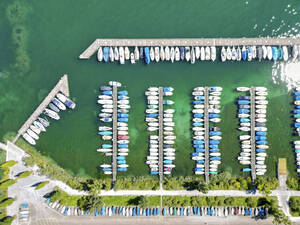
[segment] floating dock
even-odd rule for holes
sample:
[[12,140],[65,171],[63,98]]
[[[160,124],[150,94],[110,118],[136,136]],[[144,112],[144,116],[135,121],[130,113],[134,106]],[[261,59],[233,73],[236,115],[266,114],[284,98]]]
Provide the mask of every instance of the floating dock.
[[116,181],[117,171],[117,136],[118,138],[117,124],[118,120],[117,115],[117,100],[118,102],[117,93],[117,86],[115,85],[114,84],[112,92],[113,91],[112,95],[113,99],[113,113],[112,117],[113,129],[113,137],[112,142],[113,146],[112,153],[113,151],[112,160],[112,183],[114,187],[114,185]]
[[68,78],[66,74],[64,74],[55,86],[42,102],[31,115],[18,131],[17,135],[16,136],[13,141],[14,144],[20,136],[24,134],[33,122],[38,118],[40,114],[42,114],[44,110],[49,104],[56,95],[59,92],[63,93],[65,96],[69,97],[70,93],[69,94]]
[[164,170],[163,165],[163,87],[159,87],[159,113],[158,117],[159,121],[159,174],[160,186],[162,189],[163,178],[163,174]]
[[209,103],[209,95],[208,97],[209,88],[207,87],[205,87],[204,98],[204,124],[205,132],[204,136],[205,140],[205,146],[204,144],[205,150],[205,162],[204,160],[205,166],[204,164],[205,172],[205,179],[206,183],[209,183],[209,115],[208,111]]
[[255,89],[256,88],[252,87],[250,89],[250,94],[251,102],[250,100],[251,108],[251,116],[250,114],[251,129],[250,133],[251,137],[251,174],[253,183],[255,183],[256,179],[256,151],[255,144],[256,146],[255,137]]
[[181,38],[159,39],[96,39],[85,51],[80,54],[79,59],[89,59],[100,47],[107,46],[107,47],[114,46],[125,46],[132,47],[139,46],[137,47],[154,46],[238,46],[257,45],[255,46],[263,45],[267,45],[271,46],[273,45],[278,46],[285,45],[289,46],[296,45],[300,45],[300,38],[281,38],[261,37],[256,38]]

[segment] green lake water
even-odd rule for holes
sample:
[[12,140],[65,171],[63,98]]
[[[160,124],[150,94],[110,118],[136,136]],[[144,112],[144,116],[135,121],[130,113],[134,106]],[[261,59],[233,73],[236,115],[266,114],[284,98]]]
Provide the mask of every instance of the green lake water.
[[99,176],[98,166],[104,162],[109,162],[109,158],[95,151],[102,144],[96,128],[101,124],[97,118],[100,108],[96,103],[99,86],[104,85],[111,80],[120,81],[129,93],[131,105],[129,128],[131,137],[130,152],[128,157],[129,171],[121,175],[147,175],[149,170],[144,162],[148,151],[148,134],[144,120],[146,107],[144,93],[149,86],[172,86],[175,90],[171,99],[175,101],[176,143],[176,157],[174,175],[191,175],[194,164],[190,157],[192,151],[191,140],[191,92],[195,86],[223,86],[222,105],[222,120],[220,124],[223,134],[221,145],[222,159],[220,170],[231,171],[233,175],[242,175],[241,168],[236,159],[240,151],[239,147],[235,101],[238,95],[234,88],[241,86],[265,86],[269,88],[268,125],[269,131],[268,140],[270,144],[267,157],[268,175],[275,176],[278,157],[286,157],[288,161],[288,168],[291,174],[295,175],[295,159],[290,141],[296,139],[292,135],[291,120],[292,98],[286,87],[286,83],[279,80],[275,85],[272,79],[272,62],[198,62],[193,65],[186,63],[153,63],[147,66],[140,61],[135,65],[128,64],[121,66],[116,63],[98,63],[95,56],[88,60],[78,60],[79,55],[95,38],[169,38],[192,37],[248,37],[297,35],[294,29],[299,29],[299,16],[300,2],[296,0],[288,1],[274,0],[230,1],[226,0],[210,1],[188,1],[155,0],[151,1],[131,0],[126,1],[70,0],[30,0],[26,3],[32,8],[23,24],[28,34],[27,51],[30,58],[30,72],[24,76],[8,72],[16,57],[11,38],[11,27],[5,15],[5,9],[10,1],[6,0],[0,3],[0,137],[9,131],[17,131],[31,113],[63,74],[68,74],[71,94],[77,104],[76,110],[61,113],[61,121],[53,121],[45,134],[40,137],[37,147],[43,154],[51,157],[61,166],[77,174],[86,174],[92,176]]

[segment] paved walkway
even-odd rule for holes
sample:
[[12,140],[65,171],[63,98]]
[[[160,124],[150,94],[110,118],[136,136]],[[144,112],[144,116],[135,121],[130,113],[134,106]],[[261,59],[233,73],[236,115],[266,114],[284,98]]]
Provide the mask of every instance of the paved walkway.
[[[29,168],[25,166],[22,161],[22,157],[26,154],[23,150],[11,143],[8,143],[7,147],[8,157],[9,160],[13,159],[18,161],[18,163],[12,167],[9,176],[14,179],[18,173],[29,170],[32,171],[32,175],[26,178],[18,180],[18,182],[8,188],[8,196],[17,198],[15,202],[11,206],[7,207],[7,214],[12,216],[17,214],[19,205],[24,202],[30,203],[35,213],[35,219],[43,220],[45,218],[52,218],[49,213],[45,208],[44,200],[43,196],[52,191],[56,186],[71,195],[83,195],[87,194],[86,192],[75,190],[64,183],[56,180],[50,180],[44,176],[37,175],[38,167],[31,167]],[[131,196],[135,195],[158,196],[223,196],[236,196],[253,197],[264,196],[259,193],[253,194],[249,194],[244,191],[228,190],[215,190],[209,191],[207,195],[197,191],[176,190],[172,191],[164,190],[123,190],[115,191],[112,190],[108,191],[101,191],[101,195],[106,196]],[[300,196],[300,191],[274,190],[271,195],[279,198],[279,203],[286,215],[290,215],[288,209],[287,203],[289,196]],[[39,190],[34,190],[34,185],[41,181],[45,181],[47,180],[51,181],[45,187]],[[294,221],[300,221],[300,218],[290,218]],[[71,219],[69,224],[80,224],[75,221],[71,222]],[[210,224],[219,224],[220,222],[207,223]],[[42,222],[40,222],[32,224],[47,224]],[[53,224],[66,224],[68,223],[63,222]],[[17,224],[17,220],[15,220],[13,224]],[[248,222],[242,223],[242,220],[240,224],[246,224]],[[156,222],[150,223],[154,224],[159,220],[155,220]],[[82,222],[82,224],[87,224],[86,222]],[[222,219],[222,223],[226,223]],[[228,222],[228,224],[236,224],[232,223]],[[179,220],[183,222],[185,220]]]

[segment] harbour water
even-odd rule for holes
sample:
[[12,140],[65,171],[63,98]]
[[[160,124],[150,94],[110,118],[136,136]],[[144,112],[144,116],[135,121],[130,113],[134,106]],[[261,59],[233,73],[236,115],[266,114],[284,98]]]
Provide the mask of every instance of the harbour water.
[[186,63],[153,63],[147,66],[140,61],[134,65],[126,64],[121,66],[116,63],[109,64],[97,63],[96,56],[88,60],[78,60],[78,56],[95,38],[146,38],[221,37],[296,36],[300,24],[299,15],[300,3],[296,0],[285,2],[278,0],[263,3],[258,0],[238,2],[231,4],[224,0],[214,2],[208,1],[189,1],[175,2],[170,0],[145,2],[136,0],[122,1],[112,1],[102,2],[91,0],[84,4],[80,1],[67,0],[63,2],[57,0],[47,1],[32,0],[28,4],[31,9],[23,25],[27,33],[27,51],[30,58],[30,72],[22,76],[12,72],[9,65],[14,64],[15,54],[12,44],[11,33],[12,28],[5,16],[5,9],[10,2],[6,1],[0,3],[0,28],[3,34],[0,38],[0,138],[8,131],[17,131],[26,119],[64,73],[68,74],[70,91],[77,105],[76,109],[61,115],[61,120],[53,123],[39,141],[37,147],[42,153],[52,158],[60,165],[76,174],[98,176],[98,166],[108,159],[96,151],[101,142],[96,130],[100,124],[97,118],[100,107],[96,103],[99,86],[105,84],[110,80],[120,81],[130,93],[131,107],[129,126],[131,139],[130,150],[127,161],[130,166],[126,175],[147,175],[150,171],[144,162],[148,152],[148,134],[144,120],[146,104],[144,93],[149,86],[173,86],[175,95],[169,99],[175,100],[176,144],[176,167],[172,175],[192,175],[193,163],[190,156],[193,151],[191,143],[191,90],[197,86],[223,86],[221,121],[220,126],[223,133],[223,139],[221,143],[222,163],[219,168],[223,170],[231,171],[233,175],[242,175],[241,168],[236,159],[240,151],[238,137],[236,111],[235,101],[238,94],[234,89],[239,86],[266,86],[269,90],[268,120],[267,124],[270,147],[266,161],[268,168],[267,175],[275,176],[277,157],[287,157],[289,172],[295,175],[295,160],[291,140],[296,140],[292,135],[292,120],[290,111],[293,107],[291,94],[287,89],[299,73],[299,64],[290,65],[283,69],[281,63],[275,65],[271,62],[197,62],[193,65]]

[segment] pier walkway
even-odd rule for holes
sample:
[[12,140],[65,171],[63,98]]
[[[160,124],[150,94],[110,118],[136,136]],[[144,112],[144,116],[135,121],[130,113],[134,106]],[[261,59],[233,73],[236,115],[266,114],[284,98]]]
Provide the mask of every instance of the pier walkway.
[[251,129],[250,133],[251,137],[251,143],[250,141],[251,147],[251,174],[253,183],[255,183],[256,179],[256,162],[255,141],[255,92],[254,87],[251,87],[250,90],[250,94],[251,102],[250,100],[251,107],[251,111],[250,109],[251,115],[250,114]]
[[208,87],[205,87],[204,96],[204,124],[205,132],[204,136],[205,140],[205,162],[204,160],[205,166],[204,164],[205,172],[205,180],[208,185],[209,181],[209,117],[208,108],[209,104]]
[[158,117],[159,121],[159,173],[160,187],[162,190],[163,176],[163,87],[159,87],[159,113]]
[[66,74],[64,74],[55,86],[42,102],[31,115],[18,131],[17,135],[16,136],[13,141],[14,144],[20,136],[25,133],[32,123],[35,121],[48,105],[51,101],[56,95],[59,92],[63,93],[65,96],[69,97],[70,94],[69,93],[68,78]]
[[112,160],[112,179],[113,187],[116,181],[117,171],[117,135],[118,137],[117,130],[117,109],[117,100],[118,102],[117,93],[117,87],[115,84],[113,87],[113,91],[112,95],[113,99],[113,113],[112,117],[113,129],[113,137],[112,141],[113,145],[112,153],[113,151]]
[[126,46],[131,47],[138,46],[142,47],[147,46],[230,46],[253,45],[289,45],[287,46],[296,45],[300,45],[300,38],[282,38],[260,37],[255,38],[182,38],[146,39],[96,39],[85,51],[80,54],[79,59],[89,59],[100,47],[107,46]]

